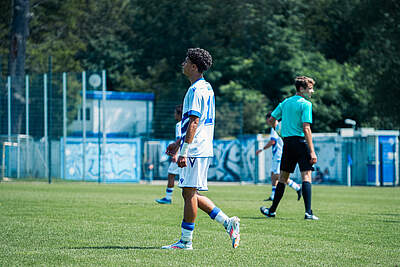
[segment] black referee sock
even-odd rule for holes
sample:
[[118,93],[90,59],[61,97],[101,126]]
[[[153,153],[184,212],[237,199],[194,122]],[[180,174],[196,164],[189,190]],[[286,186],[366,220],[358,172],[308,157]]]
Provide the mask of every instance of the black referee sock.
[[285,190],[285,184],[280,182],[279,181],[276,187],[275,194],[272,205],[271,205],[270,209],[269,209],[271,213],[276,211],[276,210],[283,195]]
[[311,200],[312,196],[311,191],[312,193],[311,187],[312,187],[310,182],[302,182],[302,191],[305,208],[305,212],[309,214],[311,214]]

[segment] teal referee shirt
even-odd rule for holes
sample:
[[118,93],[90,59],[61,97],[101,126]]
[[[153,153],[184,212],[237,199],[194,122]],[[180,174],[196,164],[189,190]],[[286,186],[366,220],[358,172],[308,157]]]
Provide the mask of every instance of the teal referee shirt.
[[274,111],[271,114],[274,118],[281,121],[281,133],[282,137],[299,136],[304,137],[303,126],[304,122],[312,124],[312,103],[301,96],[296,95],[286,99],[278,105]]

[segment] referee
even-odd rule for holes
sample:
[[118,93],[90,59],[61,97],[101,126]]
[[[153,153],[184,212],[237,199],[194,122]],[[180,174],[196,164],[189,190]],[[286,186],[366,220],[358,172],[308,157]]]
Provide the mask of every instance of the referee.
[[285,185],[289,178],[290,174],[294,172],[296,165],[299,164],[302,180],[302,191],[305,208],[305,215],[304,219],[309,220],[318,220],[319,218],[314,215],[311,209],[311,187],[313,164],[317,163],[317,158],[312,140],[312,134],[310,126],[312,122],[312,103],[308,100],[314,92],[313,88],[315,81],[311,78],[304,76],[300,76],[295,78],[296,95],[288,98],[281,102],[272,113],[269,122],[275,128],[278,123],[278,120],[282,120],[281,125],[281,133],[284,143],[280,169],[281,170],[278,184],[277,185],[274,199],[271,208],[261,207],[260,212],[268,218],[275,217],[277,208],[285,190]]

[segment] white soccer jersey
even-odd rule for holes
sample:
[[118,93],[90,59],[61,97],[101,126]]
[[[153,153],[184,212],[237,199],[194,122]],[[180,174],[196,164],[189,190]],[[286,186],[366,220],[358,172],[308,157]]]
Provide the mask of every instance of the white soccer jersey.
[[188,152],[188,157],[213,157],[213,141],[214,131],[215,103],[214,94],[212,86],[202,78],[192,84],[189,88],[185,96],[183,104],[183,112],[181,124],[182,124],[181,133],[183,139],[182,144],[183,144],[186,134],[189,122],[189,116],[192,115],[199,117],[199,123],[195,133],[193,141]]
[[175,140],[176,140],[180,138],[181,138],[181,121],[180,120],[177,124],[176,122],[175,136]]
[[272,127],[271,130],[271,134],[270,139],[275,141],[275,145],[272,146],[272,150],[273,158],[274,159],[280,160],[282,155],[283,144],[283,140],[282,139]]

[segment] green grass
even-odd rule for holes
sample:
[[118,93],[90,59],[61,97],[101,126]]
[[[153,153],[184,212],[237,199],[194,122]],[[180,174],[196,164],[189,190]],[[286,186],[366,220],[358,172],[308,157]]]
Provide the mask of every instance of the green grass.
[[238,215],[241,219],[241,241],[239,249],[232,249],[229,238],[222,226],[209,218],[207,214],[199,211],[194,234],[194,251],[167,251],[158,249],[179,239],[183,202],[180,195],[180,189],[176,188],[172,205],[160,206],[153,200],[164,195],[165,186],[80,183],[69,183],[59,182],[50,185],[37,182],[1,182],[0,190],[0,266],[15,266],[38,265],[44,266],[65,265],[94,266],[175,266],[319,266],[397,266],[400,262],[400,188],[313,186],[313,210],[321,221],[304,221],[303,201],[297,202],[295,192],[288,187],[279,208],[275,219],[266,219],[259,213],[259,206],[269,204],[262,201],[270,191],[270,186],[243,185],[209,186],[210,191],[205,193],[229,216]]

